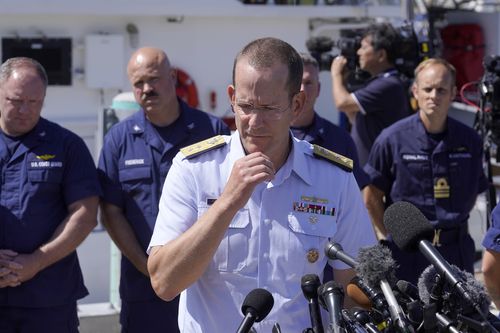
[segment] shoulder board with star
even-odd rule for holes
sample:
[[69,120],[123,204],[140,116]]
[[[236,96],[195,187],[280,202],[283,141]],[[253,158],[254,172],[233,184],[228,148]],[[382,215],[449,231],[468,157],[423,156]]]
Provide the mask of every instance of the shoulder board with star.
[[184,156],[189,159],[206,152],[223,146],[227,143],[222,135],[218,135],[213,137],[196,143],[180,149]]
[[326,160],[332,163],[346,171],[352,172],[353,166],[353,160],[322,147],[318,145],[313,144],[313,153],[315,157],[321,158]]

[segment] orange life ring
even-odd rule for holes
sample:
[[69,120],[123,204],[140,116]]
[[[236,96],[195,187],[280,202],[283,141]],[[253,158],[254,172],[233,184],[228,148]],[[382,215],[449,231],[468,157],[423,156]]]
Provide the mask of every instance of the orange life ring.
[[187,103],[191,107],[195,108],[199,106],[199,102],[197,89],[193,79],[186,72],[179,68],[175,68],[177,72],[177,76],[176,91],[177,96]]

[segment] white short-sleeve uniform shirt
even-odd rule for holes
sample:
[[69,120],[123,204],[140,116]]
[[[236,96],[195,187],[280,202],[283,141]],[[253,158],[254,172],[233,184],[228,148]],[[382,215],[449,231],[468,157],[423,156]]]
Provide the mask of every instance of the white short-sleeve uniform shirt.
[[[247,203],[234,217],[212,261],[201,278],[181,294],[179,312],[179,327],[182,332],[218,333],[235,331],[242,320],[241,306],[246,295],[255,288],[263,288],[271,292],[274,298],[274,306],[269,315],[261,322],[253,325],[260,332],[271,332],[274,323],[279,323],[283,332],[299,332],[311,326],[307,302],[301,291],[301,277],[306,274],[316,274],[321,277],[328,259],[324,254],[324,247],[331,240],[341,244],[345,251],[356,258],[359,248],[375,244],[376,240],[358,186],[352,173],[345,171],[332,163],[314,156],[312,144],[292,138],[293,146],[286,163],[278,170],[273,181],[259,184]],[[205,213],[222,192],[232,169],[234,162],[245,155],[238,135],[236,131],[232,136],[225,136],[226,144],[188,159],[180,152],[174,159],[163,188],[158,215],[150,247],[166,244],[186,231]],[[330,264],[337,269],[348,268],[343,262],[334,261]]]

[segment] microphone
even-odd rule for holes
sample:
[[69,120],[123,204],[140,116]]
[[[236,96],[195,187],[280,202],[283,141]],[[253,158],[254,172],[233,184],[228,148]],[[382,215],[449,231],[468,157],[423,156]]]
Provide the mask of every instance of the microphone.
[[267,316],[271,310],[274,304],[274,300],[272,295],[265,289],[258,288],[253,290],[248,293],[244,300],[241,308],[244,318],[236,332],[239,333],[248,333],[251,329],[254,322],[259,322]]
[[378,330],[372,331],[371,329],[376,326],[370,326],[370,329],[367,329],[361,322],[357,321],[355,317],[347,310],[343,309],[341,312],[345,328],[345,332],[354,333],[367,333],[365,332],[375,333],[379,332]]
[[387,208],[385,212],[383,221],[386,228],[392,236],[395,244],[401,249],[405,251],[413,251],[418,248],[423,255],[428,259],[435,268],[440,276],[444,277],[446,280],[459,295],[468,301],[475,309],[479,313],[484,316],[483,312],[479,305],[473,300],[470,292],[466,289],[464,284],[451,267],[450,265],[432,245],[428,240],[434,234],[434,229],[423,214],[413,204],[406,202],[396,202]]
[[[438,297],[440,298],[443,294],[449,294],[448,298],[451,298],[451,301],[456,304],[463,304],[463,298],[459,295],[454,294],[448,285],[441,285],[440,288],[440,295],[436,295],[439,288],[436,288],[437,283],[435,278],[438,273],[434,266],[430,265],[422,273],[418,280],[418,290],[421,301],[425,304],[429,304],[435,302]],[[471,273],[460,270],[456,265],[450,265],[451,268],[455,275],[464,282],[464,287],[468,292],[473,303],[478,305],[478,306],[482,312],[488,312],[491,299],[483,286],[476,280]]]
[[366,248],[361,248],[358,255],[358,260],[359,264],[356,268],[358,275],[370,286],[380,285],[381,290],[384,295],[388,305],[391,318],[398,332],[414,332],[413,328],[408,321],[403,311],[397,301],[389,282],[390,280],[394,285],[396,264],[389,249],[382,245],[378,244],[374,246]]
[[343,332],[341,313],[343,304],[344,294],[343,289],[341,285],[334,281],[329,281],[322,285],[318,289],[318,293],[320,296],[320,300],[322,304],[328,311],[330,319],[330,324],[329,326],[333,333],[339,333]]
[[301,288],[304,295],[308,302],[309,306],[310,317],[313,333],[322,333],[325,331],[323,329],[321,315],[319,307],[318,298],[318,289],[320,285],[320,281],[319,277],[315,274],[306,274],[301,279]]
[[349,283],[346,288],[346,292],[349,297],[364,309],[369,310],[373,307],[373,303],[370,296],[368,296],[368,293],[361,289],[358,285],[359,277],[355,276]]
[[364,326],[365,330],[370,333],[375,333],[380,332],[380,331],[377,327],[372,321],[372,319],[369,313],[365,310],[361,308],[357,308],[355,307],[351,309],[351,314],[355,321],[359,322],[360,324]]
[[400,294],[406,298],[405,302],[405,306],[408,320],[414,327],[419,327],[423,319],[423,307],[419,298],[419,292],[417,286],[416,286],[410,282],[403,280],[397,280],[396,287]]
[[336,260],[340,260],[346,264],[353,268],[357,266],[358,264],[356,260],[348,254],[344,252],[342,247],[340,244],[333,242],[329,242],[325,247],[325,254],[329,259]]
[[444,290],[444,279],[438,274],[434,268],[434,266],[430,265],[424,270],[418,280],[418,288],[419,296],[421,300],[424,304],[436,304],[436,310],[440,311],[442,307],[443,296]]
[[380,290],[371,287],[361,279],[357,276],[351,279],[351,280],[347,286],[346,291],[348,296],[352,299],[358,304],[368,310],[374,307],[379,311],[386,312],[387,308],[387,305],[384,297]]
[[396,286],[400,293],[401,293],[407,297],[412,300],[418,300],[419,296],[418,287],[413,284],[410,282],[403,280],[398,280],[396,284]]

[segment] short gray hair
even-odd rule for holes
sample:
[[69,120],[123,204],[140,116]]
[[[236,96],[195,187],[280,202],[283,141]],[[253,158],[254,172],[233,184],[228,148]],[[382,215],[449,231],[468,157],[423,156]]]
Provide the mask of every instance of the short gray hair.
[[34,59],[26,57],[13,57],[5,61],[0,67],[0,84],[8,80],[16,69],[23,68],[31,68],[35,69],[35,70],[45,87],[45,89],[48,85],[48,79],[47,74],[43,66],[39,62]]

